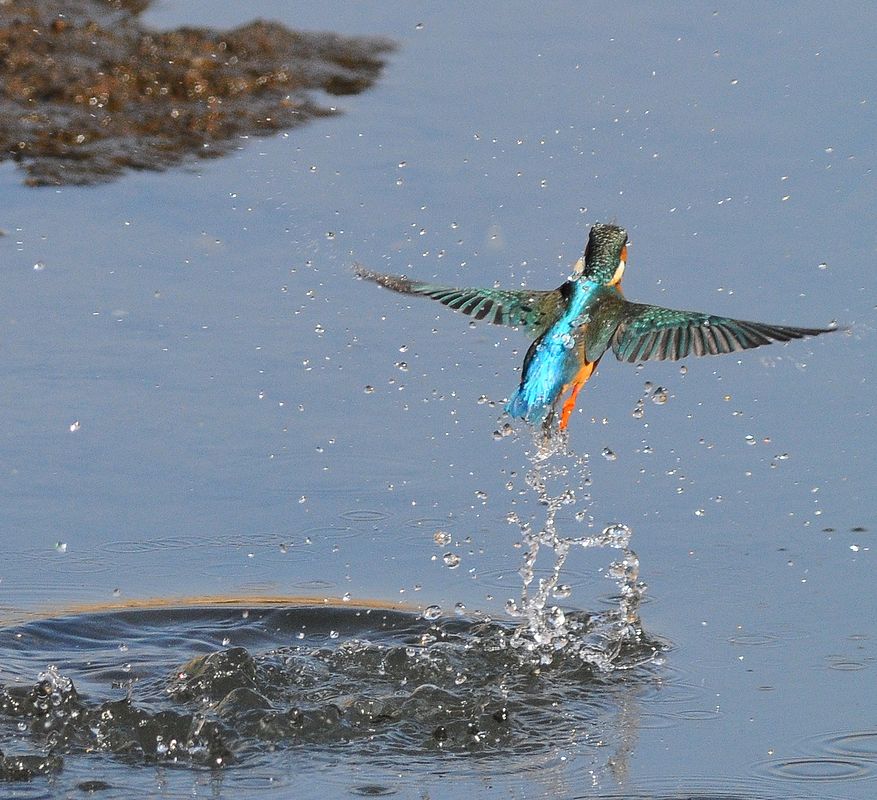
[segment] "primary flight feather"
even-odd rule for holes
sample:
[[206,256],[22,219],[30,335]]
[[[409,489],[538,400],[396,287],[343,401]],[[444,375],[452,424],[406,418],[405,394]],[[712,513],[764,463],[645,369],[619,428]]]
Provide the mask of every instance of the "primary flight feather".
[[592,227],[583,258],[578,261],[573,276],[556,289],[539,291],[448,287],[398,276],[373,272],[356,265],[356,275],[398,292],[430,298],[476,319],[498,324],[523,328],[535,337],[524,360],[520,385],[505,407],[510,415],[532,423],[548,421],[565,395],[559,427],[565,430],[580,390],[593,373],[603,355],[610,347],[619,361],[635,362],[727,353],[826,333],[836,329],[781,326],[631,302],[622,297],[621,282],[626,265],[628,237],[625,230],[613,224],[597,224]]

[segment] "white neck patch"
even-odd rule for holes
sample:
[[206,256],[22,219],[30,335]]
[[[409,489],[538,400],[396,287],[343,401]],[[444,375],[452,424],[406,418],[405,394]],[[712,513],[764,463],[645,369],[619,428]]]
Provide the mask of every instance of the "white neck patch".
[[626,265],[623,259],[619,261],[619,264],[609,284],[615,284],[621,281],[624,271]]

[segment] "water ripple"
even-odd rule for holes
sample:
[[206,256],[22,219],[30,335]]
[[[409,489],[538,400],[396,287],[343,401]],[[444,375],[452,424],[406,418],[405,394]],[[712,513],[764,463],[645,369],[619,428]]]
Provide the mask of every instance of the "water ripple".
[[354,522],[377,522],[389,518],[389,514],[380,510],[370,509],[353,509],[340,514],[341,518]]
[[755,770],[769,777],[786,780],[812,782],[823,782],[857,780],[873,776],[874,772],[873,766],[864,761],[851,758],[810,756],[777,759],[761,762],[755,765]]
[[[582,651],[558,652],[551,662],[515,645],[515,626],[482,619],[443,618],[429,622],[420,615],[383,608],[336,606],[280,607],[255,603],[233,607],[138,608],[33,621],[0,631],[0,658],[10,679],[0,690],[0,739],[24,741],[31,750],[51,745],[50,774],[88,775],[91,758],[114,756],[131,763],[248,768],[234,780],[239,787],[267,772],[285,774],[281,753],[296,748],[307,771],[338,761],[338,744],[343,744],[348,770],[334,771],[350,792],[379,797],[401,770],[432,769],[438,755],[468,754],[476,759],[458,762],[455,773],[473,778],[501,764],[500,784],[518,773],[569,771],[567,752],[591,753],[580,761],[588,769],[624,756],[638,720],[626,691],[619,694],[611,675],[582,660]],[[622,640],[614,657],[626,688],[651,680],[658,645],[644,636]],[[586,632],[600,617],[570,613],[570,619]],[[64,652],[63,670],[46,667]]]
[[877,761],[877,730],[867,730],[863,731],[847,732],[829,736],[823,740],[823,746],[828,752],[836,754],[863,758]]

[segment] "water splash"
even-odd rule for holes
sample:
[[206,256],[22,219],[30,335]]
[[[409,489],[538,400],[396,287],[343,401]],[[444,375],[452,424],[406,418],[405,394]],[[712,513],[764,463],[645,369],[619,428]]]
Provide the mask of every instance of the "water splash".
[[[51,776],[53,796],[77,796],[84,782],[110,776],[125,789],[107,797],[154,796],[156,787],[142,783],[153,773],[138,766],[172,767],[169,773],[223,769],[223,796],[251,796],[254,773],[276,782],[288,773],[293,750],[297,773],[327,777],[326,764],[337,764],[339,747],[344,748],[344,770],[334,770],[345,784],[366,785],[377,778],[434,776],[436,753],[478,756],[455,761],[455,780],[482,780],[487,773],[496,781],[542,780],[554,768],[565,780],[618,781],[636,736],[639,699],[657,675],[647,656],[661,649],[659,641],[626,642],[614,666],[643,666],[625,673],[624,692],[578,655],[560,651],[547,667],[511,647],[515,625],[486,617],[466,618],[463,608],[450,617],[435,605],[418,614],[381,608],[355,608],[348,604],[308,606],[268,604],[150,607],[36,620],[0,632],[0,658],[11,681],[0,683],[0,783]],[[119,642],[126,643],[125,666],[119,665]],[[64,670],[44,666],[61,655]],[[239,791],[234,781],[248,783],[249,789]],[[189,787],[164,794],[184,796]],[[558,708],[563,708],[563,725],[558,725]]]
[[[583,502],[587,507],[575,514],[575,522],[593,529],[594,521],[590,509],[590,473],[588,455],[571,451],[567,433],[551,425],[534,432],[533,448],[526,453],[532,465],[526,476],[526,482],[546,511],[540,525],[523,519],[514,511],[507,516],[508,523],[519,526],[526,549],[520,571],[523,584],[520,599],[507,601],[506,612],[524,622],[514,631],[509,644],[544,664],[551,663],[561,650],[567,658],[573,655],[604,672],[620,668],[618,657],[625,645],[640,642],[643,636],[638,614],[640,602],[647,585],[639,580],[639,559],[630,546],[632,530],[621,522],[608,525],[598,534],[559,531],[557,515],[562,509]],[[552,600],[570,598],[571,588],[561,582],[563,568],[572,549],[608,548],[621,551],[619,557],[611,562],[605,574],[617,587],[617,606],[606,611],[583,616],[571,616]],[[547,550],[553,561],[548,577],[537,577],[535,569],[539,554]]]

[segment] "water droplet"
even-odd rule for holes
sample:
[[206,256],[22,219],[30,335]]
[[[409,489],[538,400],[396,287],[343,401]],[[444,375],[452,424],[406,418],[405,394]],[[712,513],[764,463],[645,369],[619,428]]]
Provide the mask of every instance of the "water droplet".
[[510,423],[504,423],[502,427],[498,429],[493,432],[493,439],[498,440],[507,437],[514,434],[514,429]]
[[370,385],[366,385],[364,388],[364,393],[366,394],[370,394],[374,393],[375,389],[374,386]]
[[752,435],[750,434],[745,436],[745,440],[746,444],[751,446],[756,444],[756,438]]
[[560,584],[555,587],[553,593],[554,597],[558,599],[567,599],[571,596],[572,592],[572,587],[567,584]]
[[818,265],[818,269],[823,270],[827,270],[828,268],[828,264],[824,262],[823,262]]
[[601,545],[619,549],[623,549],[628,547],[632,532],[631,528],[625,524],[621,523],[612,523],[604,528],[599,538]]
[[407,363],[403,361],[400,361],[395,363],[395,367],[399,369],[400,371],[407,372],[409,368]]
[[562,627],[565,624],[566,620],[565,614],[562,609],[553,606],[548,615],[548,622],[553,628],[558,629]]
[[41,261],[39,261],[33,264],[33,270],[36,271],[43,271],[45,268],[45,263]]
[[415,25],[415,30],[419,31],[424,29],[424,23],[420,22]]
[[436,544],[440,546],[444,546],[450,543],[452,537],[450,533],[446,531],[442,530],[437,530],[433,535],[433,539]]
[[642,398],[638,399],[634,408],[631,414],[633,418],[637,419],[641,419],[644,415],[644,402]]
[[444,563],[448,568],[453,569],[457,568],[461,562],[461,557],[457,554],[450,552],[448,552],[443,555],[442,559]]
[[604,458],[609,461],[613,461],[617,460],[617,454],[608,447],[604,447],[601,452]]
[[430,605],[425,608],[422,613],[422,616],[425,620],[432,621],[439,619],[442,614],[442,610],[440,606],[436,605]]
[[342,597],[342,601],[346,603],[351,601],[351,593],[346,591]]
[[699,508],[694,512],[695,516],[701,517],[705,516],[705,509],[701,508]]
[[59,541],[55,543],[55,547],[56,551],[63,554],[67,552],[68,544],[64,542]]
[[659,386],[654,389],[651,396],[651,399],[654,404],[661,405],[666,403],[668,399],[668,394],[667,390],[660,386]]
[[78,419],[69,425],[69,432],[78,432],[81,428],[81,424]]
[[475,490],[475,497],[483,502],[487,500],[488,496],[486,492],[482,490]]
[[301,495],[298,501],[299,504],[304,504],[308,501],[306,495]]

